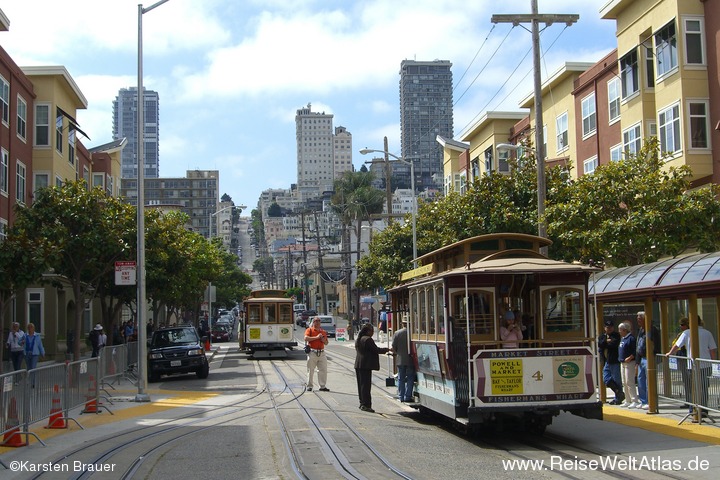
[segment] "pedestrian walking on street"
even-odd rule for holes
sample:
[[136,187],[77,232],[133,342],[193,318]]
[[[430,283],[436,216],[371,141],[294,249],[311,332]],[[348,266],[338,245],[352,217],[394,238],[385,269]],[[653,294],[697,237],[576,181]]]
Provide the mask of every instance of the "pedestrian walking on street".
[[[33,323],[28,323],[27,328],[27,334],[25,342],[25,358],[27,370],[35,369],[40,358],[44,358],[45,352],[40,334],[35,331],[35,327]],[[34,387],[34,374],[30,376],[31,386]]]
[[316,316],[313,319],[310,327],[305,330],[304,340],[311,349],[307,354],[307,391],[312,391],[314,383],[313,379],[316,367],[318,371],[318,381],[320,386],[319,391],[330,391],[326,386],[327,376],[327,359],[325,347],[328,343],[328,336],[326,331],[321,328],[321,318]]
[[414,402],[415,365],[413,358],[410,353],[408,343],[408,338],[407,319],[403,317],[402,324],[402,328],[396,332],[393,337],[391,349],[396,359],[396,364],[398,371],[398,397],[401,402]]
[[627,408],[637,408],[641,406],[637,395],[635,378],[636,372],[636,361],[635,357],[636,347],[636,342],[634,336],[630,332],[631,328],[629,322],[623,322],[618,327],[621,338],[618,350],[621,363],[621,375],[625,398],[625,402],[621,406]]
[[12,329],[8,336],[6,344],[10,352],[10,356],[14,370],[16,371],[22,369],[22,362],[24,355],[24,348],[26,337],[24,332],[19,328],[20,326],[18,322],[12,322]]
[[384,354],[388,352],[389,348],[381,348],[376,345],[373,339],[374,329],[372,325],[368,323],[362,326],[355,343],[356,357],[354,367],[355,367],[360,405],[360,409],[367,412],[375,412],[372,408],[371,390],[372,380],[372,370],[376,371],[380,369],[379,360],[379,354]]

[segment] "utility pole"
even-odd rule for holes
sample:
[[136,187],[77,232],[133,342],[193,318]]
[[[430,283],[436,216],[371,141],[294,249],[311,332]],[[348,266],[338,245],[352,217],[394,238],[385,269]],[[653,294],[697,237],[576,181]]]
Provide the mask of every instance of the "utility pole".
[[391,179],[391,171],[389,158],[388,140],[386,135],[384,138],[385,178],[386,202],[387,213],[388,219],[388,224],[392,223],[392,202]]
[[320,235],[318,219],[317,215],[317,211],[314,211],[314,216],[316,232],[316,237],[318,248],[318,261],[320,294],[320,308],[316,308],[318,314],[326,313],[326,294],[325,287],[324,270],[322,254],[322,249],[320,239],[321,239]]
[[[542,150],[543,143],[543,123],[541,81],[540,46],[539,35],[539,23],[543,22],[547,27],[557,22],[564,23],[569,27],[578,21],[580,15],[574,14],[538,14],[538,0],[531,0],[531,14],[496,14],[491,17],[491,23],[512,23],[514,27],[524,23],[531,23],[531,29],[533,53],[534,87],[535,125],[535,146],[537,169],[537,178],[538,228],[538,236],[547,238],[547,230],[544,218],[546,197],[545,162],[545,154]],[[547,255],[547,247],[541,247],[541,253]]]
[[307,309],[310,309],[309,292],[308,278],[307,271],[307,253],[306,249],[305,226],[305,212],[303,209],[301,212],[302,231],[303,259],[303,288],[304,294],[303,303],[305,303]]

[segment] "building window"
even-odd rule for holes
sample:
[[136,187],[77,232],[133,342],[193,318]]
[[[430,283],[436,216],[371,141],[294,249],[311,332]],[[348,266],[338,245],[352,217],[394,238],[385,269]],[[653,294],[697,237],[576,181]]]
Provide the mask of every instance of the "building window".
[[688,107],[690,130],[690,148],[705,149],[709,148],[709,128],[708,105],[708,101],[693,101],[688,103]]
[[4,149],[1,150],[0,169],[0,192],[7,194],[9,186],[9,153]]
[[33,193],[37,192],[39,189],[44,188],[49,186],[49,174],[45,173],[34,173],[34,186]]
[[610,153],[610,160],[614,162],[620,161],[622,158],[623,144],[619,144],[612,147],[611,146]]
[[104,173],[93,173],[92,178],[93,178],[92,187],[104,187],[104,181],[103,183],[104,177]]
[[510,173],[510,166],[508,160],[509,160],[510,152],[508,151],[497,151],[498,163],[498,172],[503,173]]
[[598,165],[598,158],[599,157],[595,156],[589,159],[588,159],[583,162],[583,166],[584,174],[589,174],[593,173],[596,169]]
[[543,125],[543,143],[542,148],[540,154],[541,159],[543,159],[547,158],[547,143],[548,135],[547,124]]
[[42,313],[44,309],[43,307],[44,299],[44,291],[41,289],[27,289],[27,315],[28,323],[33,323],[37,333],[42,333],[43,329],[43,317]]
[[679,112],[679,106],[677,104],[659,112],[659,135],[661,152],[675,153],[681,151],[680,123]]
[[649,47],[645,48],[646,80],[646,85],[648,89],[654,88],[655,84],[654,64],[654,60],[653,49]]
[[641,147],[641,127],[640,123],[639,123],[623,131],[623,149],[626,155],[635,155],[640,151]]
[[479,162],[479,157],[475,157],[471,162],[470,169],[471,176],[471,180],[473,180],[479,178],[480,173]]
[[612,124],[620,118],[620,104],[621,96],[620,81],[618,78],[614,78],[607,83],[608,93],[608,105],[609,123]]
[[3,219],[0,218],[0,242],[4,241],[7,237],[8,224],[7,220]]
[[490,173],[494,170],[492,148],[487,148],[484,153],[485,161],[485,172],[489,174]]
[[22,97],[18,96],[17,99],[17,135],[23,140],[25,140],[27,135],[27,104]]
[[639,91],[638,72],[638,65],[637,50],[634,49],[621,58],[620,63],[620,67],[622,86],[622,98],[626,99]]
[[685,43],[685,62],[689,65],[705,65],[704,38],[704,20],[701,18],[686,18],[684,21]]
[[9,121],[10,107],[9,103],[10,99],[10,86],[8,82],[0,75],[0,106],[2,109],[2,123],[7,125]]
[[568,116],[567,112],[565,112],[556,118],[556,149],[558,153],[564,150],[568,147]]
[[581,101],[582,118],[583,138],[596,132],[596,116],[595,93],[593,93]]
[[19,203],[25,203],[26,191],[26,168],[24,164],[18,161],[16,167],[17,170],[16,175],[16,201]]
[[49,105],[43,104],[35,106],[35,136],[34,138],[35,146],[49,146],[50,142],[49,136],[50,132],[49,130],[50,126],[49,121]]
[[71,127],[68,133],[68,160],[71,165],[75,165],[75,141],[76,131]]
[[56,148],[58,152],[62,154],[63,148],[63,136],[62,132],[63,126],[63,119],[62,115],[58,113],[56,117]]
[[675,25],[674,21],[672,21],[655,34],[655,51],[657,66],[657,77],[660,78],[668,74],[672,71],[677,68],[677,43]]

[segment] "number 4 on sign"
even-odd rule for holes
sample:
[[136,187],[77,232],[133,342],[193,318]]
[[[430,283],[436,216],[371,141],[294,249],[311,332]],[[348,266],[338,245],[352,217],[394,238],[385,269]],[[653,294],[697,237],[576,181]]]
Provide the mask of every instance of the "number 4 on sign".
[[538,380],[538,382],[543,380],[543,376],[541,372],[540,371],[536,371],[532,376],[537,382]]

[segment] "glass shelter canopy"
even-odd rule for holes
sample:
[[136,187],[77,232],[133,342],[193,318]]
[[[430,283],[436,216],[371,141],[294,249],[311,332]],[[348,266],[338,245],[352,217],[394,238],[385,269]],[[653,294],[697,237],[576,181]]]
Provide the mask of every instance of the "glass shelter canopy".
[[589,283],[589,297],[611,297],[615,299],[629,300],[644,297],[650,294],[665,297],[686,294],[690,291],[699,294],[716,295],[720,290],[720,252],[713,252],[684,256],[641,265],[613,269],[600,272],[591,277]]

